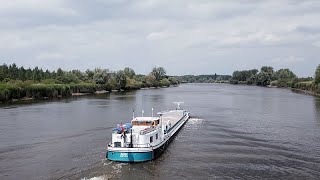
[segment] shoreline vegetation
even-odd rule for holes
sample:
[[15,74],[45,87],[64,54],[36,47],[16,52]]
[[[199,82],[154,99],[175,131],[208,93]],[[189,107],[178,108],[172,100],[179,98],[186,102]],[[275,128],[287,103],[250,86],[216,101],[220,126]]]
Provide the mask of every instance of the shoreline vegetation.
[[253,85],[267,87],[273,87],[290,89],[294,91],[302,93],[316,96],[320,96],[320,64],[316,69],[314,77],[309,77],[305,78],[301,77],[297,77],[290,69],[280,69],[275,71],[273,67],[269,66],[263,66],[260,70],[256,69],[245,70],[239,71],[238,70],[233,72],[232,76],[226,75],[216,75],[218,74],[210,75],[197,75],[199,76],[192,75],[178,76],[177,79],[182,83],[228,83],[236,85],[240,84],[243,85]]
[[318,65],[315,72],[314,77],[298,77],[289,69],[280,69],[274,72],[274,68],[270,66],[263,66],[259,71],[256,69],[247,70],[239,71],[234,71],[231,78],[229,79],[230,84],[237,84],[254,85],[268,87],[273,87],[290,89],[297,92],[316,96],[320,96],[320,65]]
[[0,66],[0,103],[12,101],[17,101],[21,100],[24,101],[40,99],[47,99],[94,94],[101,94],[116,91],[124,91],[148,88],[156,88],[174,86],[179,85],[179,81],[175,77],[166,75],[166,70],[162,67],[154,67],[151,72],[147,75],[136,74],[134,70],[128,67],[122,70],[117,71],[113,71],[106,69],[97,68],[93,70],[86,70],[84,73],[79,70],[65,71],[60,68],[55,71],[44,70],[37,68],[39,67],[25,69],[24,67],[17,67],[16,64],[8,65],[4,64]]
[[136,74],[134,70],[128,67],[118,71],[113,71],[106,69],[97,68],[83,72],[79,70],[64,71],[60,68],[55,71],[43,70],[37,67],[25,69],[24,67],[17,67],[16,64],[8,65],[4,64],[0,66],[0,103],[20,100],[24,101],[42,99],[48,99],[75,96],[80,96],[92,94],[102,94],[115,91],[123,91],[164,87],[177,86],[181,83],[224,83],[261,86],[268,87],[286,88],[298,92],[316,96],[320,96],[320,64],[316,69],[314,77],[301,78],[296,76],[290,69],[280,69],[274,72],[274,68],[269,66],[264,66],[259,70],[257,69],[234,71],[232,75],[195,75],[173,76],[168,76],[164,67],[154,67],[151,72],[147,75]]

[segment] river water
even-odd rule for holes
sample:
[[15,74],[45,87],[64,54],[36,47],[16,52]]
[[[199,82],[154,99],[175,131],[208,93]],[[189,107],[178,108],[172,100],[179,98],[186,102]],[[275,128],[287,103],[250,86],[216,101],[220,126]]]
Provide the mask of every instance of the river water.
[[[184,84],[176,87],[144,90],[69,98],[65,99],[19,104],[9,104],[0,106],[0,179],[130,179],[319,179],[320,175],[320,99],[315,97],[296,93],[283,89],[277,89],[248,86],[236,86],[224,84]],[[111,130],[121,121],[125,122],[130,121],[133,107],[138,113],[144,109],[146,115],[151,115],[151,106],[157,111],[175,108],[173,101],[185,101],[183,107],[190,111],[192,117],[185,125],[162,156],[156,160],[144,163],[130,164],[111,162],[105,159],[106,145],[111,139]]]

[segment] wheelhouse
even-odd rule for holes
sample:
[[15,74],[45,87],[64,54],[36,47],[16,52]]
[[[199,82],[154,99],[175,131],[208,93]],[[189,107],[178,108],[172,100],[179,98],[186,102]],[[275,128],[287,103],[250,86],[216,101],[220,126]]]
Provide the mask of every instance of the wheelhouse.
[[137,117],[139,118],[134,118],[131,122],[132,126],[153,126],[155,127],[159,125],[160,123],[160,119],[156,117],[152,118],[148,117]]

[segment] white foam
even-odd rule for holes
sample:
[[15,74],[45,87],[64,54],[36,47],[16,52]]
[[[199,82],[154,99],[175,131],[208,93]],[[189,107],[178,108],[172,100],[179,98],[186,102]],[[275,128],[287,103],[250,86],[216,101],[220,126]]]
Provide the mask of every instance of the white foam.
[[188,120],[188,124],[195,125],[202,124],[202,123],[204,120],[203,119],[195,118],[191,118]]
[[96,177],[88,178],[83,178],[80,180],[108,180],[109,178],[105,175]]

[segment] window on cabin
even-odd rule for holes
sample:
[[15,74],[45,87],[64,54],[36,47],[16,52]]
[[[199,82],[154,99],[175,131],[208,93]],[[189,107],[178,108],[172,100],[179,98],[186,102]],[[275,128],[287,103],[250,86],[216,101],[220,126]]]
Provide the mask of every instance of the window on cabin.
[[114,142],[114,147],[121,147],[121,142]]
[[158,132],[156,135],[156,139],[158,139]]
[[153,141],[153,136],[151,136],[150,139],[150,143],[154,142]]

